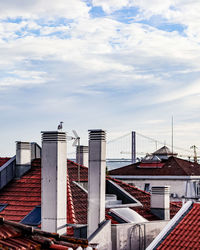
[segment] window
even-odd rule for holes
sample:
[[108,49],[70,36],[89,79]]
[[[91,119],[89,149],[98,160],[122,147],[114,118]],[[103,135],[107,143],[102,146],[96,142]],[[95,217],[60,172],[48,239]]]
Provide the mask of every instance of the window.
[[21,223],[28,225],[36,226],[40,224],[41,222],[41,208],[40,206],[36,206],[28,215],[23,218],[25,219],[22,219]]
[[145,183],[144,190],[144,191],[149,192],[150,190],[150,183]]
[[200,182],[196,182],[196,194],[199,198],[200,194]]
[[3,209],[9,204],[0,204],[0,212],[4,210]]

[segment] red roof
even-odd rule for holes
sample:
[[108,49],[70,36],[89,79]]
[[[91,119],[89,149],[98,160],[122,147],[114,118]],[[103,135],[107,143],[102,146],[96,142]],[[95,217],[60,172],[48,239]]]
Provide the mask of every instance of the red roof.
[[[24,176],[17,180],[15,179],[8,183],[0,192],[0,204],[8,204],[0,214],[2,216],[6,219],[18,222],[22,220],[29,212],[33,210],[36,206],[41,204],[41,166],[40,159],[37,159],[32,162],[32,167]],[[78,180],[78,164],[68,160],[67,195],[68,195],[67,212],[68,210],[67,219],[68,223],[72,224],[76,223],[81,224],[87,224],[87,193],[83,191],[80,187],[73,182]],[[150,194],[135,187],[118,180],[108,177],[108,179],[112,180],[117,184],[124,189],[143,204],[143,207],[139,207],[131,208],[149,220],[159,219],[150,212]],[[86,182],[88,178],[88,168],[80,166],[80,182]],[[171,204],[171,218],[181,208],[174,204]],[[68,231],[68,233],[72,233],[72,231]],[[109,216],[107,213],[107,219]]]
[[0,157],[0,167],[6,163],[7,161],[11,159],[12,158],[4,157],[6,158]]
[[109,174],[117,176],[117,175],[128,176],[136,175],[140,175],[164,176],[195,176],[195,175],[199,176],[200,174],[200,164],[192,162],[178,158],[172,156],[166,161],[162,167],[158,168],[154,168],[140,167],[144,164],[139,162],[134,164],[133,164],[123,167],[109,171]]
[[88,246],[88,241],[84,239],[78,239],[65,236],[60,236],[55,233],[51,233],[40,231],[42,230],[34,229],[33,227],[24,225],[20,223],[13,222],[5,220],[1,218],[0,221],[0,248],[3,249],[23,250],[30,249],[69,249],[69,247],[77,250],[80,245],[84,248]]
[[181,220],[170,233],[162,242],[157,249],[170,249],[168,250],[175,249],[200,249],[200,204],[198,203],[194,203],[192,208]]

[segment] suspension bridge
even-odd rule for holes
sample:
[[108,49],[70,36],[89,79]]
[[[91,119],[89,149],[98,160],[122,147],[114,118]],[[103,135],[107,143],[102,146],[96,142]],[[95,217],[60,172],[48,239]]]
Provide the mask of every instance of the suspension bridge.
[[[122,135],[111,140],[108,140],[107,143],[106,151],[107,160],[111,162],[123,161],[124,162],[135,162],[140,159],[144,157],[148,154],[150,154],[154,152],[163,146],[167,146],[173,152],[178,154],[178,157],[186,159],[193,159],[194,155],[194,151],[190,148],[188,149],[180,147],[173,145],[173,149],[171,144],[165,142],[142,134],[138,132],[131,131],[131,132]],[[71,158],[75,158],[75,150],[72,151],[74,152],[69,153],[69,157]]]

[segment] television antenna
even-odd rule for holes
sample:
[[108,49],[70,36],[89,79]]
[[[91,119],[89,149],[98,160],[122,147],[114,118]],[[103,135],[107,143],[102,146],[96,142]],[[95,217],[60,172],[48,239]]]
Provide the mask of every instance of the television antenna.
[[77,147],[76,150],[78,154],[76,155],[78,155],[77,159],[78,169],[78,183],[80,183],[80,152],[77,151],[80,150],[80,138],[76,131],[74,130],[72,130],[72,131],[74,135],[74,137],[72,136],[68,136],[68,140],[74,140],[74,142],[72,144],[73,147]]

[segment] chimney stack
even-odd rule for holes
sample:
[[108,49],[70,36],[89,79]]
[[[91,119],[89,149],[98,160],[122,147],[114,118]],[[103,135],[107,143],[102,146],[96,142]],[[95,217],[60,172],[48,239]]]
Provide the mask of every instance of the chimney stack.
[[31,143],[29,142],[25,142],[17,141],[16,144],[16,177],[20,177],[27,171],[31,168]]
[[169,198],[170,192],[170,186],[154,186],[153,188],[152,186],[151,201],[151,212],[158,217],[163,220],[169,220],[170,218],[170,196]]
[[16,164],[19,165],[31,165],[31,143],[29,142],[25,142],[17,141],[16,144]]
[[88,188],[88,222],[87,237],[91,236],[98,228],[100,223],[102,223],[105,219],[105,182],[106,160],[106,132],[103,130],[89,130],[89,155]]
[[80,145],[81,146],[77,146],[76,149],[76,163],[80,164],[86,167],[88,167],[88,146],[84,146]]
[[67,213],[67,192],[66,194],[67,186],[67,163],[66,140],[66,133],[58,131],[46,131],[42,133],[42,195],[42,202],[41,206],[42,218],[42,230],[46,231],[51,232],[62,234],[66,233]]

